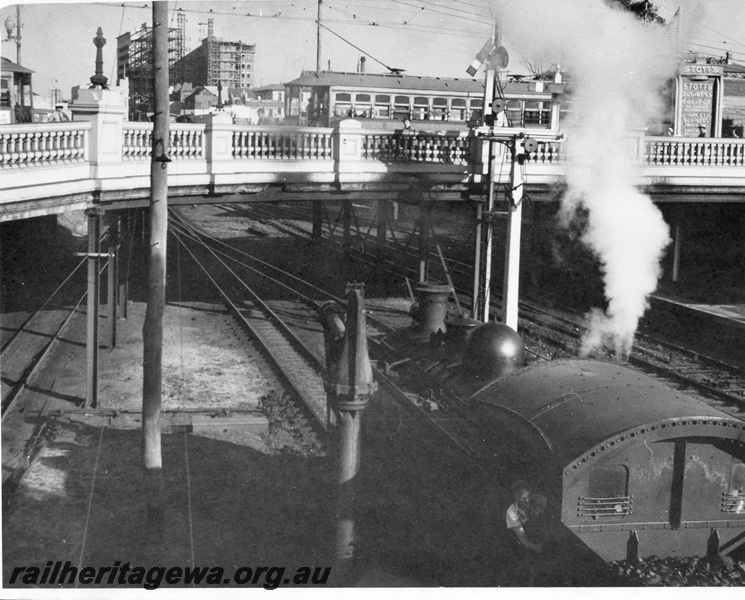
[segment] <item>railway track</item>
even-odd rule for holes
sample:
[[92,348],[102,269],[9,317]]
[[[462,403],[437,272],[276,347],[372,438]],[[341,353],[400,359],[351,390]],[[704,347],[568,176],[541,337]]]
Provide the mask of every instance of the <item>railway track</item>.
[[[666,380],[676,388],[695,391],[721,408],[740,418],[745,417],[745,373],[742,369],[647,335],[637,335],[633,349],[628,362],[636,367]],[[586,317],[566,311],[547,310],[530,301],[522,300],[520,304],[520,324],[528,352],[540,360],[548,360],[555,357],[576,356],[579,350],[581,338],[587,330]],[[282,222],[274,224],[288,234],[307,238],[311,230],[299,224],[308,215],[301,211],[292,212],[281,206],[280,211]],[[413,277],[418,275],[414,267],[409,267],[400,260],[394,263],[385,263],[391,275],[401,277]],[[359,249],[363,244],[354,243],[351,251],[356,260],[362,260],[366,265],[380,268],[381,263],[372,259]],[[259,212],[263,223],[272,223],[272,212],[263,207],[252,207],[252,211]],[[396,241],[388,244],[399,260],[407,246]],[[461,306],[470,307],[470,298],[463,289],[457,291]],[[461,269],[463,264],[456,260],[447,262],[449,269]],[[496,313],[500,308],[499,297],[493,297],[491,310]],[[333,239],[329,236],[328,247],[341,248],[341,243],[333,243]],[[418,255],[409,253],[410,260],[418,260]],[[432,253],[431,257],[437,261],[439,257]],[[361,231],[360,225],[356,222],[357,229]],[[453,271],[453,277],[460,273]]]
[[[412,364],[403,371],[392,370],[391,365],[401,365],[408,362],[406,355],[390,343],[387,336],[395,332],[394,326],[374,314],[385,312],[385,308],[368,303],[368,337],[374,377],[385,391],[409,413],[425,420],[428,425],[451,441],[456,447],[470,456],[475,457],[474,440],[479,439],[478,424],[471,419],[464,405],[451,394],[437,387],[427,375]],[[200,243],[211,246],[210,251],[220,258],[221,263],[240,264],[254,275],[259,275],[285,290],[293,292],[298,300],[307,307],[311,319],[317,322],[317,310],[320,303],[310,298],[307,294],[312,293],[323,300],[332,300],[344,307],[344,300],[333,295],[294,275],[267,264],[259,258],[231,247],[225,243],[205,235],[181,217],[176,215],[174,219],[180,229],[194,241],[199,237]],[[283,320],[266,306],[263,310],[264,318],[254,314],[254,320],[269,322],[285,330],[288,339],[292,337],[296,338],[292,345],[295,352],[304,354],[303,360],[313,364],[314,374],[305,371],[303,376],[321,383],[325,365],[316,353],[290,331],[290,327],[278,324]],[[299,360],[284,342],[280,342],[283,352],[274,352],[272,359],[279,371],[292,370]],[[326,400],[325,391],[314,400],[306,399],[297,388],[295,394],[305,405],[312,401],[316,407],[313,411],[318,419],[325,410]],[[240,310],[230,309],[243,322]],[[264,268],[260,270],[247,263],[259,263]],[[258,305],[265,304],[256,297],[251,299]],[[280,277],[291,282],[293,287],[282,281]],[[272,270],[271,277],[267,272],[267,268]],[[266,353],[271,354],[270,348],[266,348]]]
[[[171,228],[171,233],[212,284],[230,312],[241,326],[259,346],[275,367],[275,372],[292,392],[295,398],[302,403],[314,425],[326,431],[332,423],[332,417],[326,409],[326,394],[323,382],[323,366],[314,354],[292,330],[262,298],[257,292],[245,283],[245,279],[236,269],[252,269],[246,265],[232,266],[221,256],[198,238],[183,220],[179,219]],[[197,255],[199,249],[203,250],[204,257]]]
[[74,320],[82,314],[81,307],[87,296],[87,292],[82,294],[72,308],[48,310],[50,304],[71,281],[80,268],[85,264],[87,259],[83,259],[45,301],[42,305],[22,322],[4,342],[0,354],[2,365],[2,421],[6,418],[20,394],[43,367],[45,358],[49,356],[58,343],[65,335]]

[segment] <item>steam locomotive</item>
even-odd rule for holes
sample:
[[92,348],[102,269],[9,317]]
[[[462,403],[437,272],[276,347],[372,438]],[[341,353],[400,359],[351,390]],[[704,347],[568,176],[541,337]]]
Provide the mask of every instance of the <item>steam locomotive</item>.
[[649,556],[678,557],[729,554],[745,544],[745,422],[689,396],[623,364],[581,359],[556,360],[524,366],[525,354],[520,336],[504,324],[458,319],[445,324],[442,294],[428,294],[425,288],[408,332],[410,340],[422,342],[430,335],[444,335],[448,350],[418,351],[418,360],[467,403],[484,434],[477,450],[481,462],[498,474],[505,488],[517,479],[527,479],[547,497],[553,523],[569,538],[608,562]]

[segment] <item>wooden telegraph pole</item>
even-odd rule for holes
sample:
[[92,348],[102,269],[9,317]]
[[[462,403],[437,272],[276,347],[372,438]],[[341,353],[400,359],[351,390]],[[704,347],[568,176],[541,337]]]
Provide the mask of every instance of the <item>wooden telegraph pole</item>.
[[155,110],[151,170],[150,233],[150,253],[147,308],[143,331],[144,345],[143,410],[143,449],[147,498],[148,523],[150,531],[163,532],[164,510],[160,419],[161,413],[163,321],[165,302],[168,205],[167,155],[169,138],[169,116],[168,93],[169,74],[168,55],[168,3],[164,1],[155,1],[152,8],[153,22],[154,106]]

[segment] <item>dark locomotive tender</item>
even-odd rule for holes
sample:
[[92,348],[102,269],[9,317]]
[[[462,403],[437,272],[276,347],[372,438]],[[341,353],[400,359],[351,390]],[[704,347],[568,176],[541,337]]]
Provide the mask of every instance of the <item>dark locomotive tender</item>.
[[[564,527],[607,562],[639,556],[693,556],[731,552],[745,542],[745,423],[623,365],[592,360],[562,360],[528,366],[492,381],[471,395],[470,403],[479,420],[491,434],[485,441],[486,460],[502,461],[490,452],[490,442],[511,448],[508,468],[517,477],[527,477],[537,483],[554,508],[554,516]],[[494,467],[504,470],[504,462]]]

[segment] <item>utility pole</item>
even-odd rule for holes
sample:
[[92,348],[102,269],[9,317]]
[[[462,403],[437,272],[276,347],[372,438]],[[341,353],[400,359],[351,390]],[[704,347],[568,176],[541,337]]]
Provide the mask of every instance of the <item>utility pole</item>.
[[317,23],[317,53],[316,74],[320,73],[322,68],[321,63],[321,28],[322,6],[322,0],[318,0]]
[[143,451],[147,500],[148,530],[157,535],[162,534],[164,522],[164,497],[162,464],[160,420],[161,416],[163,317],[165,304],[168,200],[168,166],[169,118],[168,91],[169,79],[168,50],[168,3],[164,0],[156,0],[152,4],[153,27],[154,101],[155,105],[151,171],[150,230],[150,253],[147,307],[143,331],[144,343],[143,396],[142,422],[143,434]]

